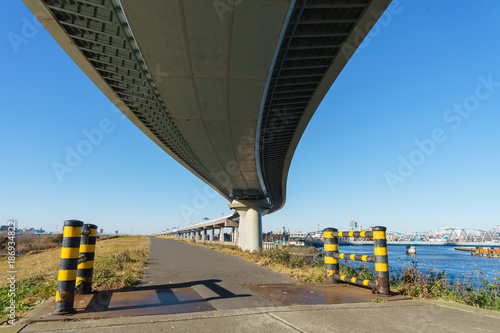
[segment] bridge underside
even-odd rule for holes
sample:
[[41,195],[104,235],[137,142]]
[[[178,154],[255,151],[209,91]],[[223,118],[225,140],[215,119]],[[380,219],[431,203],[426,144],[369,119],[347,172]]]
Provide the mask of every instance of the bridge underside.
[[23,0],[56,40],[86,74],[131,121],[173,158],[229,200],[248,203],[251,209],[259,202],[257,221],[263,212],[274,212],[283,207],[286,197],[286,181],[293,154],[306,127],[328,90],[363,39],[389,4],[391,0],[254,0],[250,1],[152,0],[145,2],[133,0]]

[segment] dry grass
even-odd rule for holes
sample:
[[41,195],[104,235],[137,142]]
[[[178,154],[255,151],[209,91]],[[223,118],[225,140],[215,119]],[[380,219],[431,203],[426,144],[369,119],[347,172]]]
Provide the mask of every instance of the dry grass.
[[[146,265],[149,252],[150,241],[148,237],[140,236],[131,236],[97,241],[94,269],[93,289],[101,290],[131,287],[140,280],[144,266]],[[54,249],[47,250],[37,253],[30,253],[16,258],[16,294],[15,298],[17,309],[17,319],[23,316],[44,300],[55,294],[56,283],[60,257],[61,247]],[[7,278],[8,264],[6,259],[0,261],[0,318],[6,319],[5,307],[10,301],[8,294]]]
[[[44,276],[57,278],[59,266],[61,247],[56,248],[34,253],[30,253],[16,257],[16,268],[17,272],[16,277],[17,281],[40,275]],[[96,273],[101,267],[106,268],[100,264],[103,261],[109,261],[114,255],[128,251],[131,252],[139,252],[144,259],[146,259],[149,249],[150,242],[148,237],[134,236],[129,237],[124,237],[101,240],[97,242],[95,258]],[[7,258],[0,261],[0,288],[7,285],[8,270],[9,272]],[[135,262],[130,264],[132,271],[135,272],[144,267],[144,263]]]
[[147,262],[150,244],[150,238],[142,236],[135,236],[131,237],[121,237],[117,239],[107,239],[97,243],[96,254],[96,260],[94,268],[93,289],[98,290],[104,290],[124,288],[128,288],[136,284],[142,277],[142,272]]
[[[16,249],[22,253],[41,250],[49,249],[58,247],[62,240],[62,234],[58,235],[37,235],[30,233],[23,233],[15,235]],[[6,233],[4,231],[0,236],[0,250],[6,251],[7,244],[9,240]],[[6,255],[5,252],[1,252],[2,257]]]
[[[18,281],[39,275],[54,277],[56,280],[59,266],[61,248],[59,247],[53,249],[47,250],[37,253],[31,253],[17,257],[16,258],[15,267],[17,271],[16,278]],[[0,287],[6,286],[8,282],[6,278],[11,274],[6,273],[9,271],[7,258],[0,261]]]

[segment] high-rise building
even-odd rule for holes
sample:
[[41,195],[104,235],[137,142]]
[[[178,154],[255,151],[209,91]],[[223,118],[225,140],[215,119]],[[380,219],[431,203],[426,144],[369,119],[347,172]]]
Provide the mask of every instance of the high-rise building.
[[352,231],[357,230],[359,227],[358,222],[353,219],[349,223],[349,230]]

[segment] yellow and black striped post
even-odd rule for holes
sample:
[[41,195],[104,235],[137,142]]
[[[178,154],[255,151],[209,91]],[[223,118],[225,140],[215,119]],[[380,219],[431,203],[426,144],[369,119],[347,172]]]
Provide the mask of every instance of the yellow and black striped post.
[[92,224],[84,224],[83,226],[80,246],[78,266],[76,281],[76,293],[80,293],[87,294],[91,293],[93,270],[95,251],[95,247],[97,235],[97,226]]
[[333,283],[339,283],[334,277],[335,274],[339,274],[339,259],[335,258],[335,254],[334,253],[338,254],[338,237],[333,235],[332,233],[336,233],[338,230],[334,228],[327,228],[323,230],[324,242],[324,247],[325,255],[324,255],[326,274],[326,281]]
[[73,308],[75,289],[79,252],[81,233],[83,222],[76,220],[69,220],[64,222],[62,246],[60,263],[55,301],[55,309],[54,314],[62,314],[74,312],[74,306]]
[[376,286],[377,292],[382,293],[380,294],[390,295],[389,273],[388,266],[387,248],[386,233],[386,228],[381,226],[377,226],[372,228],[373,234],[374,246],[375,266],[376,282]]

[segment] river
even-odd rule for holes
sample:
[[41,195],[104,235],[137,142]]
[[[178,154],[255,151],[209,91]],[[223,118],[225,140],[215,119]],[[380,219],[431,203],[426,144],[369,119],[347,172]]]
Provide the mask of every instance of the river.
[[[402,265],[407,266],[412,260],[416,261],[419,269],[424,272],[428,272],[428,269],[435,269],[444,270],[450,280],[455,281],[480,270],[483,272],[483,277],[493,281],[495,275],[500,276],[500,257],[491,258],[471,256],[469,252],[455,250],[453,246],[416,246],[416,255],[406,255],[406,246],[398,245],[388,245],[388,251],[389,267],[398,270]],[[373,255],[373,247],[369,245],[339,245],[339,252],[362,254],[368,254]],[[348,262],[353,264],[353,261]]]

